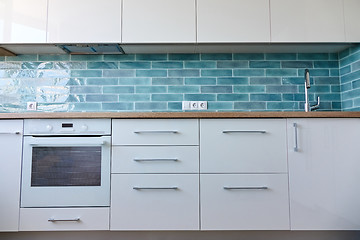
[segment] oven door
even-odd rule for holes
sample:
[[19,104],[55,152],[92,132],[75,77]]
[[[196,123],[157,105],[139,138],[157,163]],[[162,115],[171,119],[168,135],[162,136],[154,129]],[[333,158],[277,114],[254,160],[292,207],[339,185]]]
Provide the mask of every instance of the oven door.
[[21,200],[21,207],[70,207],[109,206],[110,198],[110,151],[111,141],[110,136],[62,137],[39,137],[25,136],[24,139]]

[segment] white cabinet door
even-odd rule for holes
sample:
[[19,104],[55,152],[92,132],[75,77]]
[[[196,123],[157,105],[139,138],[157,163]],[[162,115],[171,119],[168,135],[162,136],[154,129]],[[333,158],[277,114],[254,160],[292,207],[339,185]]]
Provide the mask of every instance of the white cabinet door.
[[0,123],[0,191],[0,231],[18,231],[19,212],[20,202],[20,186],[22,143],[22,138],[23,120],[1,120]]
[[46,31],[47,9],[47,0],[0,0],[0,43],[46,43]]
[[112,42],[117,43],[121,42],[121,0],[53,0],[49,0],[48,19],[48,43],[110,43]]
[[288,178],[286,174],[201,174],[200,180],[201,186],[201,193],[200,197],[201,201],[201,229],[204,230],[289,230]]
[[111,220],[110,227],[111,230],[199,230],[199,178],[197,174],[112,174]]
[[194,43],[196,40],[195,0],[123,0],[123,34],[122,43]]
[[197,20],[198,42],[204,43],[209,42],[270,42],[270,27],[269,4],[269,0],[197,0]]
[[202,119],[200,122],[200,173],[287,173],[286,130],[286,120],[282,119]]
[[344,7],[345,27],[346,41],[349,42],[360,42],[360,26],[359,24],[360,20],[360,16],[359,12],[360,8],[360,1],[358,0],[344,0]]
[[343,4],[343,0],[270,0],[271,18],[271,42],[345,42],[344,25]]
[[[360,174],[360,163],[359,159],[360,153],[359,145],[360,127],[360,119],[290,119],[288,122],[288,132],[289,136],[288,141],[290,205],[291,229],[296,230],[360,230],[360,194],[359,190]],[[297,151],[293,151],[297,144]],[[297,125],[297,130],[294,126],[295,122]]]

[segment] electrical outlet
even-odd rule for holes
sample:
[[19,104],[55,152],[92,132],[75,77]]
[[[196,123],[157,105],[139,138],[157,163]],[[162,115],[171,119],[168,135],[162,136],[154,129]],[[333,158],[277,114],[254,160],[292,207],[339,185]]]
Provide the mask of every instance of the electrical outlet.
[[198,104],[198,109],[201,110],[207,110],[208,105],[207,107],[207,101],[199,101]]
[[191,104],[191,110],[198,110],[198,101],[192,101],[190,102]]
[[37,109],[37,102],[27,102],[27,110],[30,111],[36,111]]

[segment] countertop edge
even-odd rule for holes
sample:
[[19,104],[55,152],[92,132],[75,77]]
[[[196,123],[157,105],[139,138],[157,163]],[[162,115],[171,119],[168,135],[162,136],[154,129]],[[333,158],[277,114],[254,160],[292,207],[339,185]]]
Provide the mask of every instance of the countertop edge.
[[37,112],[39,113],[32,112],[30,113],[0,113],[0,119],[54,119],[71,118],[75,119],[80,118],[105,118],[128,119],[169,119],[194,118],[360,118],[360,112],[65,112]]

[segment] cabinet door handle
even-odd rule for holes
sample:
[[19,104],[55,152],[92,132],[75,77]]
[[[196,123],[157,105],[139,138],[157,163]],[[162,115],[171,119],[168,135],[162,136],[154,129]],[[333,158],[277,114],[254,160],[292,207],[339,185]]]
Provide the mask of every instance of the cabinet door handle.
[[221,132],[225,134],[232,133],[259,133],[263,134],[267,132],[264,130],[224,130]]
[[178,159],[176,158],[148,158],[150,159],[142,158],[134,158],[133,161],[140,162],[149,162],[162,161],[166,162],[167,161],[178,161]]
[[80,221],[80,217],[76,217],[78,218],[67,219],[63,219],[49,218],[48,221],[51,222],[76,222]]
[[133,189],[136,190],[178,190],[178,187],[174,186],[175,187],[140,187],[134,186]]
[[9,135],[16,134],[14,135],[19,135],[22,133],[19,131],[15,131],[17,132],[0,132],[0,135]]
[[238,187],[224,186],[223,188],[226,190],[266,190],[269,188],[265,186],[253,187]]
[[293,123],[294,131],[294,152],[298,152],[298,128],[297,123]]
[[179,132],[176,130],[137,130],[133,132],[136,134],[175,134]]

